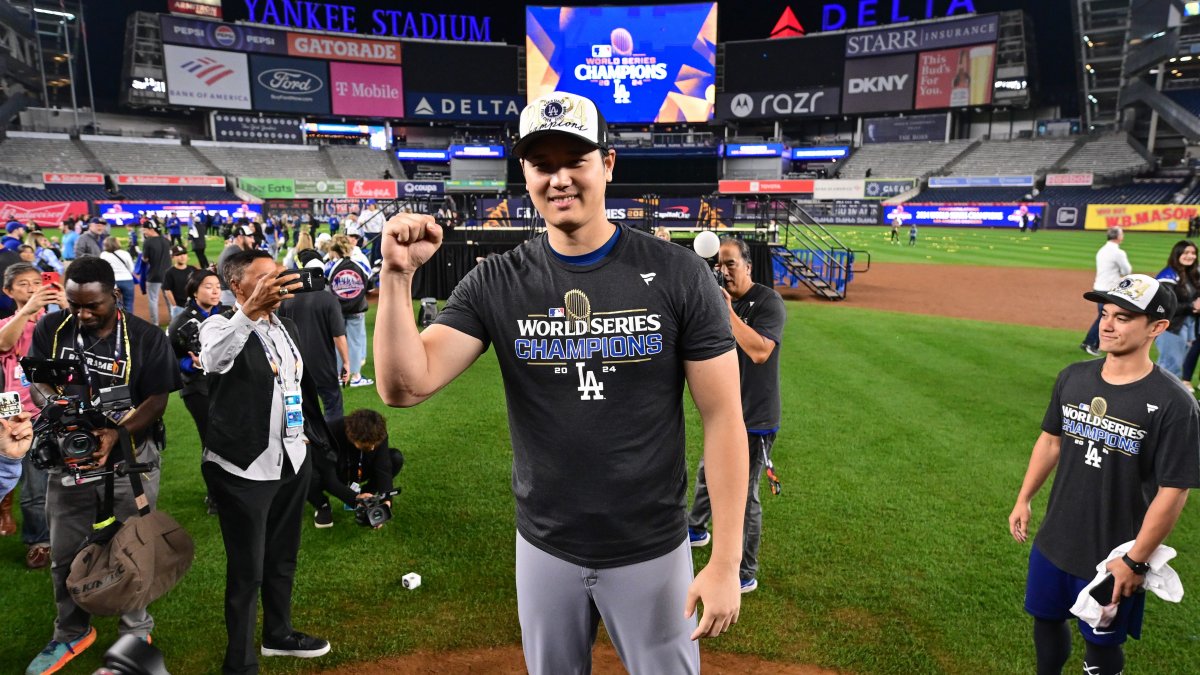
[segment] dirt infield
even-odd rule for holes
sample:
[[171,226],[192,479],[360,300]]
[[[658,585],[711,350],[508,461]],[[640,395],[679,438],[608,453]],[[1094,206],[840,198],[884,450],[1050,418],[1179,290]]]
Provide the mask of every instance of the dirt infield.
[[[526,672],[521,647],[514,646],[445,652],[420,652],[370,663],[363,663],[324,672],[320,675],[380,675],[398,673],[413,675],[440,675],[466,673],[496,675],[522,674]],[[706,652],[702,657],[704,674],[709,675],[837,675],[837,671],[827,670],[805,665],[775,663],[749,656]],[[622,675],[626,672],[611,645],[599,641],[593,655],[593,675]]]
[[[1095,318],[1095,308],[1080,297],[1090,289],[1095,275],[1089,271],[1030,268],[887,263],[873,264],[869,272],[857,275],[850,286],[845,304],[854,306],[913,313],[1058,328],[1079,329],[1081,336]],[[823,302],[806,289],[780,289],[786,299],[816,302]]]

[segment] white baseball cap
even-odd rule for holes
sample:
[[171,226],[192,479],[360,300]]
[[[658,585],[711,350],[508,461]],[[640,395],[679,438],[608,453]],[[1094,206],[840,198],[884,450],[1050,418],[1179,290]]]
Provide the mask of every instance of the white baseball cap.
[[1153,277],[1141,274],[1132,274],[1121,278],[1115,287],[1106,292],[1092,291],[1084,294],[1085,299],[1099,303],[1113,303],[1129,311],[1147,315],[1155,320],[1170,320],[1176,311],[1177,301],[1174,293],[1169,287]]
[[610,145],[606,122],[594,102],[585,97],[565,92],[553,92],[535,99],[522,110],[520,117],[519,138],[513,147],[513,154],[520,158],[527,149],[531,142],[543,136],[554,133],[568,134],[604,151]]

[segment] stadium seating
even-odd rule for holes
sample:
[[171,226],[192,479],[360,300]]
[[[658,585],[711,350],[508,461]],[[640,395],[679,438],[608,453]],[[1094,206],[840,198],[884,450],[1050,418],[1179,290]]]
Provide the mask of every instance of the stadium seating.
[[61,186],[56,185],[48,186],[44,189],[5,184],[0,184],[0,200],[9,201],[84,201],[113,199],[113,196],[100,186],[69,185]]
[[320,180],[330,178],[329,172],[323,165],[316,146],[217,143],[205,141],[193,141],[192,145],[219,168],[223,175],[253,177],[283,177]]
[[176,140],[160,139],[137,139],[122,137],[89,136],[84,139],[85,144],[112,172],[130,174],[175,175],[210,175],[215,173],[195,156],[193,152]]
[[40,182],[42,172],[75,172],[79,173],[102,172],[102,168],[95,166],[89,158],[64,134],[57,134],[9,131],[5,140],[0,145],[0,151],[5,159],[5,167],[9,172],[28,176],[31,182]]
[[985,141],[969,152],[952,167],[948,174],[959,176],[992,176],[1041,174],[1058,162],[1074,144],[1075,140],[1071,138],[1058,139],[1021,140],[1007,141]]
[[1100,188],[1065,186],[1046,187],[1036,199],[1062,205],[1085,206],[1089,204],[1164,204],[1171,203],[1173,195],[1184,187],[1184,183],[1179,181],[1143,181],[1121,186]]
[[326,153],[338,170],[342,177],[350,179],[377,179],[382,178],[384,171],[388,171],[396,178],[403,180],[404,176],[395,176],[397,172],[386,152],[358,146],[341,146],[329,145],[323,147],[321,151]]
[[885,143],[865,145],[853,153],[843,166],[839,174],[841,178],[864,178],[867,170],[871,169],[871,175],[878,178],[893,177],[924,177],[941,170],[971,145],[970,140],[956,140],[945,143]]
[[1126,132],[1098,136],[1086,143],[1060,167],[1061,172],[1074,173],[1093,173],[1097,178],[1116,179],[1137,175],[1149,171],[1152,167],[1150,162],[1132,146],[1132,142]]

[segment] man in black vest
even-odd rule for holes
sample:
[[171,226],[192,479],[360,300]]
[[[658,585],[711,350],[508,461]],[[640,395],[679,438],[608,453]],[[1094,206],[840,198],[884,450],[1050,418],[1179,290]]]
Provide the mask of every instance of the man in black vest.
[[[311,472],[306,443],[310,440],[327,447],[329,435],[317,406],[317,394],[300,355],[295,324],[274,314],[280,303],[301,285],[293,274],[278,278],[280,268],[265,250],[245,250],[226,255],[220,271],[237,299],[235,309],[208,318],[200,327],[201,363],[209,376],[209,422],[204,441],[202,473],[210,493],[220,505],[218,514],[227,556],[225,613],[228,638],[223,673],[257,673],[258,663],[254,648],[255,618],[260,587],[263,607],[262,655],[313,658],[330,651],[329,642],[292,629],[291,596],[301,532],[301,517]],[[269,420],[268,424],[245,425],[244,420]]]

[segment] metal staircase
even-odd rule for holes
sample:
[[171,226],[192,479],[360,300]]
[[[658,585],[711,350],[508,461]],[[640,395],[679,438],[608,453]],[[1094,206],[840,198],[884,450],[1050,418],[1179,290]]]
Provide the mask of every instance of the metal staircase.
[[[868,271],[870,264],[869,252],[850,249],[794,200],[776,202],[775,222],[780,224],[779,235],[782,239],[768,245],[775,267],[777,285],[797,286],[802,284],[819,297],[833,301],[844,300],[854,274]],[[855,262],[862,257],[866,258],[866,268],[854,269]]]

